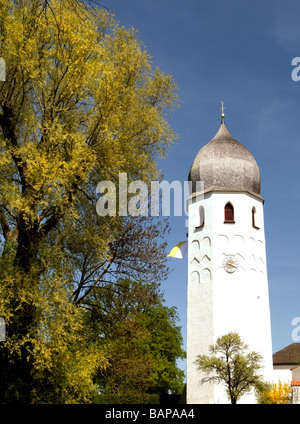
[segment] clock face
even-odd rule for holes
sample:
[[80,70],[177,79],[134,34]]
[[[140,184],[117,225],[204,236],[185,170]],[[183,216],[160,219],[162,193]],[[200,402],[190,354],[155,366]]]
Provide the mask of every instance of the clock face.
[[222,264],[225,271],[229,272],[227,273],[232,273],[236,271],[238,267],[238,262],[234,255],[229,255],[225,257]]

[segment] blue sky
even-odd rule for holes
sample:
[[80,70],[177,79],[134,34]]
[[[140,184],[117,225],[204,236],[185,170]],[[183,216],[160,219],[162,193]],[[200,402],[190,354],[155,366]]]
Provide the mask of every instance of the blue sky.
[[[179,137],[166,159],[160,163],[165,179],[185,181],[194,158],[201,147],[213,138],[220,126],[220,100],[224,101],[227,127],[231,135],[247,147],[254,156],[260,168],[262,188],[261,193],[265,201],[264,212],[272,330],[273,353],[293,342],[292,335],[292,318],[300,316],[300,233],[298,224],[300,205],[299,161],[300,157],[300,83],[292,80],[292,59],[300,55],[300,2],[296,0],[183,0],[102,0],[101,3],[112,11],[122,27],[138,29],[138,36],[151,56],[154,64],[166,73],[172,74],[179,89],[178,94],[183,105],[171,115],[170,123]],[[186,334],[187,257],[182,260],[174,259],[169,263],[173,270],[163,287],[167,304],[177,306],[184,339]],[[170,217],[171,233],[168,239],[170,249],[178,242],[186,239],[185,217]]]

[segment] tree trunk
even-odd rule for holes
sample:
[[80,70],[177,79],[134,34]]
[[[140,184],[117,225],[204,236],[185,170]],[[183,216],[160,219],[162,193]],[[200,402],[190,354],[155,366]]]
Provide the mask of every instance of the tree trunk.
[[[34,296],[39,280],[40,273],[37,258],[37,244],[34,243],[34,236],[32,231],[25,231],[19,230],[18,233],[14,265],[15,272],[12,276],[13,286],[13,297],[10,305],[10,309],[14,314],[6,325],[6,340],[15,344],[20,344],[20,349],[16,350],[12,352],[7,344],[3,341],[0,345],[0,403],[23,403],[27,404],[32,403],[32,397],[34,386],[33,364],[30,352],[32,348],[32,344],[31,339],[37,327],[37,308],[35,302]],[[31,295],[24,299],[23,293],[24,289]]]

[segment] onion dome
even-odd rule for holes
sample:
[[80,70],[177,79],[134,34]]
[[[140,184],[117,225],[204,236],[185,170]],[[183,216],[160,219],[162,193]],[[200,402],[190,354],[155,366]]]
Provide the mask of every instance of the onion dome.
[[223,108],[222,106],[221,124],[220,129],[212,140],[200,149],[194,160],[190,170],[188,179],[192,182],[192,192],[196,193],[196,182],[201,180],[204,184],[204,191],[249,192],[257,196],[260,194],[260,174],[258,166],[253,156],[248,149],[232,137],[225,126]]

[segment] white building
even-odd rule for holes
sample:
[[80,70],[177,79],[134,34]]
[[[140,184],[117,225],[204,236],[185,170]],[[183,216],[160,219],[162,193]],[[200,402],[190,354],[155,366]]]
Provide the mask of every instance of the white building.
[[[187,373],[186,402],[190,404],[229,403],[224,387],[213,383],[199,384],[202,377],[195,364],[198,354],[209,354],[209,346],[214,344],[217,338],[230,332],[237,332],[250,349],[260,353],[264,360],[263,374],[267,382],[272,380],[272,350],[270,316],[263,210],[264,201],[260,194],[260,174],[258,166],[252,154],[240,143],[231,136],[226,127],[222,114],[221,126],[215,137],[199,151],[190,169],[189,178],[193,187],[192,193],[188,201],[189,220],[188,239],[187,347]],[[240,403],[255,403],[255,397],[253,393],[242,398]],[[202,181],[204,185],[203,191],[197,192],[196,181]]]

